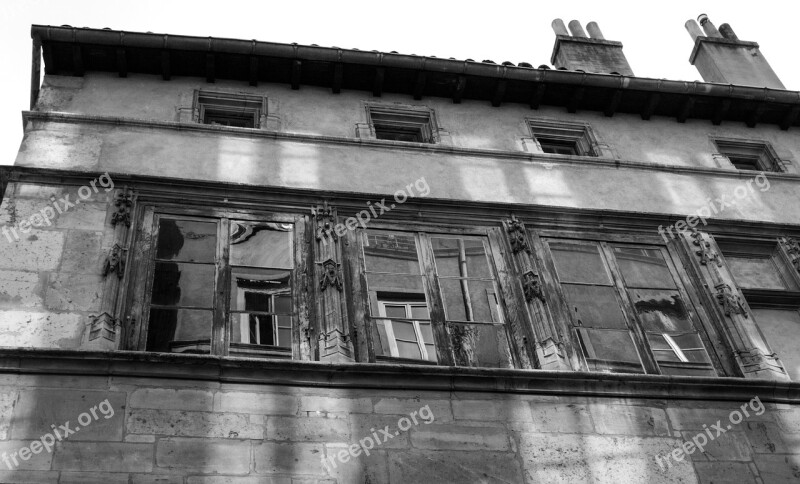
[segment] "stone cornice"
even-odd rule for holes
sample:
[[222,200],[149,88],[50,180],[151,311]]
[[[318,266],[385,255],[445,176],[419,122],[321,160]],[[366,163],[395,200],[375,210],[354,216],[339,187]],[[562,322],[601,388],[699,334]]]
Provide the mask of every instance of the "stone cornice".
[[0,372],[8,374],[125,377],[211,381],[223,383],[388,390],[484,392],[523,394],[596,396],[614,398],[646,398],[747,401],[757,396],[764,402],[785,403],[800,403],[800,382],[786,382],[733,378],[688,377],[533,370],[524,370],[354,363],[327,363],[285,360],[265,360],[197,355],[166,354],[114,351],[105,352],[0,348]]

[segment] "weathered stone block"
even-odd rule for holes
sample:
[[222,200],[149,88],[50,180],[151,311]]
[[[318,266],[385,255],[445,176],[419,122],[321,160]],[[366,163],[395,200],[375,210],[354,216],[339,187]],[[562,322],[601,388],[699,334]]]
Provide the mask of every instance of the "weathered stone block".
[[80,472],[62,472],[59,484],[128,484],[128,473],[102,473]]
[[520,483],[524,482],[519,462],[512,453],[498,453],[486,452],[478,454],[467,452],[439,451],[407,451],[389,453],[389,482],[395,482],[451,484],[476,483]]
[[[717,408],[689,407],[691,408],[673,407],[666,410],[669,419],[674,429],[681,430],[701,430],[704,424],[709,427],[718,421],[725,426],[730,423],[730,417],[733,411],[741,412],[738,406],[732,405],[727,407]],[[748,407],[749,416],[743,416],[743,421],[773,421],[773,417],[769,413],[765,412],[761,415],[757,415]]]
[[[752,457],[752,450],[743,432],[728,432],[716,437],[716,432],[712,430],[711,434],[715,436],[713,440],[709,438],[702,451],[699,449],[695,450],[691,455],[692,460],[699,461],[749,461]],[[690,441],[698,435],[698,432],[690,431],[683,431],[682,434],[685,441]],[[702,433],[708,437],[708,433]]]
[[454,418],[458,420],[469,420],[484,421],[488,420],[497,421],[517,421],[532,422],[531,410],[528,402],[523,400],[511,399],[488,399],[486,400],[453,400],[452,405]]
[[753,483],[757,482],[747,463],[729,462],[696,462],[695,466],[700,484],[731,483]]
[[800,433],[800,408],[795,408],[791,409],[783,410],[774,413],[775,419],[782,431],[792,433]]
[[423,425],[411,428],[411,440],[413,447],[422,449],[441,450],[477,450],[504,451],[510,449],[508,433],[505,429],[494,427],[469,427],[454,425]]
[[29,484],[56,484],[58,481],[59,473],[54,471],[25,471],[15,470],[11,471],[7,470],[0,470],[0,483]]
[[[51,425],[56,425],[57,429],[68,423],[71,430],[80,429],[65,438],[70,441],[90,440],[121,441],[124,416],[125,394],[118,392],[84,391],[73,390],[41,390],[21,390],[19,399],[14,411],[14,423],[11,438],[36,439],[45,434],[53,432]],[[92,416],[91,409],[107,399],[111,410],[106,410],[107,416],[97,407]],[[81,425],[79,418],[91,422],[87,425]],[[87,418],[80,415],[89,415]],[[63,436],[65,431],[60,431]]]
[[4,387],[0,389],[0,440],[6,440],[8,437],[8,430],[13,417],[13,412],[14,404],[17,398],[18,394],[16,390],[10,388]]
[[67,232],[63,259],[60,266],[60,272],[89,274],[99,274],[101,273],[106,254],[101,250],[102,242],[102,232],[80,230],[71,230]]
[[527,431],[536,432],[586,433],[593,433],[593,428],[590,415],[585,404],[544,403],[531,402],[530,404],[532,419],[532,424],[524,424],[514,427],[518,429],[523,428]]
[[60,231],[33,230],[26,234],[21,234],[18,229],[20,240],[11,237],[13,241],[9,242],[6,237],[0,237],[0,244],[4,245],[0,253],[0,270],[18,270],[35,272],[52,271],[56,270],[61,259],[65,235]]
[[26,460],[21,458],[20,454],[20,450],[24,448],[29,448],[32,439],[30,440],[16,440],[0,441],[0,457],[5,453],[8,457],[8,462],[0,462],[0,469],[5,470],[17,471],[32,470],[50,470],[53,454],[43,449],[39,449],[38,455],[31,452],[29,456],[26,450],[25,454],[29,458]]
[[[777,424],[766,422],[743,422],[742,427],[747,436],[752,448],[755,453],[775,454],[788,453],[792,452],[796,449],[800,450],[800,446],[796,446],[787,447]],[[800,445],[800,435],[794,439],[790,439],[790,443]]]
[[43,303],[43,277],[39,273],[16,271],[0,271],[0,307],[14,309],[42,307]]
[[[350,425],[352,442],[357,442],[363,439],[371,438],[374,442],[376,448],[384,448],[388,449],[401,448],[407,448],[409,445],[409,436],[408,432],[401,432],[397,435],[394,433],[397,429],[397,416],[372,415],[350,415]],[[389,433],[391,438],[382,433],[381,428]],[[378,435],[377,441],[374,434]]]
[[296,484],[298,481],[288,477],[263,477],[247,476],[243,477],[237,476],[190,476],[187,480],[187,484]]
[[152,444],[101,442],[67,442],[58,443],[53,461],[53,470],[82,471],[127,472],[150,472],[153,468],[153,453]]
[[264,414],[267,415],[296,415],[298,407],[298,400],[296,396],[286,394],[272,393],[232,392],[218,392],[215,396],[214,405],[214,409],[218,411],[240,413]]
[[145,434],[175,436],[246,439],[259,439],[263,437],[263,426],[249,423],[246,415],[203,412],[190,412],[174,410],[132,409],[127,420],[127,431],[134,434]]
[[795,483],[800,481],[800,455],[767,455],[761,454],[756,456],[754,460],[759,472],[760,476],[765,484],[780,483]]
[[371,413],[373,409],[371,399],[367,398],[337,398],[321,396],[304,396],[300,398],[300,412],[344,413],[345,414],[358,413],[362,414],[367,413]]
[[180,475],[152,474],[133,474],[131,477],[131,484],[184,484],[184,477]]
[[649,407],[618,405],[590,404],[589,410],[597,432],[603,434],[640,435],[651,435],[664,436],[669,435],[666,413],[661,409]]
[[662,469],[656,461],[656,457],[664,458],[682,443],[679,439],[660,437],[629,437],[586,435],[570,435],[550,433],[521,433],[520,437],[519,452],[522,458],[527,482],[593,482],[602,483],[637,482],[660,483],[692,483],[696,481],[692,463],[686,458],[679,461],[671,460]]
[[350,433],[347,420],[331,418],[314,418],[272,417],[268,419],[267,432],[267,439],[281,441],[285,440],[294,441],[335,442],[348,442]]
[[162,439],[158,441],[156,449],[156,461],[158,468],[185,469],[200,473],[216,473],[238,475],[248,474],[250,466],[250,442],[246,441],[176,438],[172,439]]
[[19,311],[8,311],[0,310],[0,338],[4,346],[75,349],[79,347],[85,325],[82,321],[83,317],[77,314],[61,313],[50,313]]
[[[77,190],[70,195],[69,201],[76,205],[62,212],[55,221],[55,226],[59,228],[77,229],[84,230],[101,230],[104,228],[108,207],[107,203],[94,203],[89,199],[85,201],[79,199]],[[64,204],[62,202],[61,206],[63,211]]]
[[45,304],[50,309],[61,311],[75,311],[98,312],[100,308],[104,284],[104,280],[100,274],[73,274],[51,273],[46,290]]
[[324,454],[322,444],[302,443],[286,443],[265,442],[253,444],[255,464],[255,472],[259,474],[299,474],[324,476],[325,472],[322,462]]
[[129,403],[129,407],[134,408],[143,408],[173,410],[196,411],[209,411],[213,410],[213,393],[209,391],[196,389],[143,388],[135,390],[130,394]]
[[410,415],[413,411],[419,413],[419,409],[427,405],[434,417],[435,421],[442,422],[447,421],[451,421],[453,418],[449,400],[443,400],[418,399],[414,398],[406,399],[396,398],[379,398],[374,403],[374,412],[381,414]]
[[[339,483],[388,483],[389,479],[386,456],[381,452],[372,453],[368,456],[363,453],[351,453],[347,446],[338,444],[326,445],[327,462],[326,467],[327,472]],[[344,460],[338,458],[330,459],[340,455],[347,456]]]

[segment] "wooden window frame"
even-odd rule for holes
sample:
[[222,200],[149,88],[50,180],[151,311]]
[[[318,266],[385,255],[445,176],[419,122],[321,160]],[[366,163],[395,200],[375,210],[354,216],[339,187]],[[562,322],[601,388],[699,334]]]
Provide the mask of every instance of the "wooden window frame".
[[[711,366],[718,376],[726,376],[725,366],[718,355],[722,342],[701,304],[697,290],[682,264],[680,258],[673,247],[665,244],[663,240],[654,235],[629,235],[563,230],[535,230],[534,235],[537,249],[542,251],[542,259],[545,267],[544,274],[547,286],[554,289],[546,295],[548,304],[564,333],[570,335],[573,368],[585,371],[591,371],[582,350],[582,345],[574,329],[578,327],[574,322],[560,281],[556,274],[555,261],[546,240],[551,239],[568,239],[575,242],[592,242],[598,244],[615,291],[615,296],[619,304],[642,364],[643,372],[647,374],[663,374],[648,342],[645,329],[638,315],[613,252],[614,246],[623,246],[633,248],[659,249],[666,262],[689,317],[699,335],[711,362]],[[684,365],[688,368],[692,365]]]
[[[137,211],[134,245],[135,251],[131,266],[132,277],[129,283],[128,297],[124,303],[128,324],[121,346],[125,350],[146,351],[150,303],[155,268],[154,257],[157,247],[158,219],[162,216],[184,220],[215,221],[217,225],[217,246],[214,263],[216,267],[212,325],[209,355],[228,356],[233,352],[237,356],[250,356],[262,358],[300,359],[299,319],[308,317],[304,308],[308,306],[300,300],[300,291],[298,286],[299,272],[310,263],[308,252],[301,247],[305,240],[306,222],[303,216],[290,213],[240,209],[223,209],[207,207],[189,207],[172,203],[145,203],[141,204]],[[240,347],[233,347],[230,339],[233,313],[229,308],[231,267],[229,263],[229,229],[231,220],[259,223],[285,223],[293,225],[293,241],[292,254],[294,266],[291,270],[290,284],[292,288],[292,319],[291,344],[288,351],[280,350],[276,347],[262,348],[244,344]]]
[[413,236],[415,240],[424,293],[425,294],[438,362],[393,357],[377,354],[375,346],[380,342],[373,341],[371,326],[384,316],[372,314],[371,300],[375,299],[367,285],[365,276],[370,273],[366,269],[362,235],[365,231],[361,229],[354,232],[356,242],[348,257],[356,257],[357,269],[362,276],[353,291],[353,296],[363,308],[363,320],[353,322],[358,325],[362,325],[359,331],[367,335],[366,358],[369,362],[450,366],[455,366],[455,360],[447,328],[451,321],[446,318],[442,291],[437,273],[430,239],[437,236],[476,237],[482,240],[493,279],[498,304],[497,308],[502,322],[496,323],[469,322],[469,324],[491,324],[497,326],[502,325],[508,345],[510,364],[515,368],[520,368],[519,348],[514,344],[510,324],[520,324],[521,316],[510,312],[505,300],[512,296],[508,281],[504,281],[503,274],[507,274],[508,268],[503,257],[503,249],[497,244],[499,228],[442,226],[424,223],[395,223],[376,221],[371,223],[367,231],[395,232]]

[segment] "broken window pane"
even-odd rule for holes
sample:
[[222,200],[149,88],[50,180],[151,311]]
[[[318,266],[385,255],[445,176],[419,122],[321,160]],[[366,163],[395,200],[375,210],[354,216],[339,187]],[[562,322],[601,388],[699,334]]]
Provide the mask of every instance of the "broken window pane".
[[577,333],[590,371],[601,371],[631,373],[644,373],[641,361],[636,350],[634,342],[629,331],[621,330],[607,330],[583,328],[577,328]]
[[659,249],[652,249],[621,247],[614,248],[616,258],[627,287],[650,288],[675,288],[676,286],[664,257]]
[[362,234],[366,270],[372,272],[380,272],[402,274],[421,274],[417,253],[416,243],[413,235],[396,232],[383,232],[367,231]]
[[482,241],[475,239],[433,237],[431,241],[436,263],[437,274],[441,276],[453,277],[488,278],[492,277],[486,252]]
[[457,366],[503,368],[513,368],[513,360],[509,348],[505,327],[501,325],[448,323],[448,330]]
[[679,293],[675,291],[644,289],[630,289],[630,294],[645,331],[664,332],[673,332],[694,331],[694,327]]
[[277,268],[290,269],[294,266],[293,261],[293,236],[291,224],[264,223],[256,223],[240,221],[231,221],[230,228],[230,265],[269,268]]
[[598,244],[582,244],[560,241],[549,241],[549,245],[554,261],[558,277],[560,282],[572,282],[608,285],[612,282],[599,252]]
[[217,225],[213,222],[204,222],[188,220],[177,220],[162,218],[159,223],[156,259],[189,262],[215,262]]
[[286,314],[291,313],[291,288],[290,284],[291,272],[283,270],[231,268],[231,277],[230,307],[232,311],[245,311],[282,312]]
[[570,284],[562,284],[567,301],[568,307],[577,325],[582,326],[600,328],[610,328],[627,329],[626,321],[616,297],[616,290],[610,286],[594,286]]

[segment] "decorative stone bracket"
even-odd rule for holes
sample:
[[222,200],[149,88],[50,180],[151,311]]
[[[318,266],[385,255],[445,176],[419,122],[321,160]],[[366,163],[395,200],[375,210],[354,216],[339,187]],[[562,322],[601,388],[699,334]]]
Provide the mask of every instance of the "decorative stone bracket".
[[334,242],[338,242],[338,237],[334,230],[334,221],[335,215],[331,207],[329,207],[327,201],[323,201],[323,205],[312,207],[311,212],[315,222],[315,239],[318,241],[323,241],[325,244],[327,238],[331,238]]
[[516,216],[512,215],[510,219],[507,222],[507,233],[513,254],[516,254],[523,251],[529,254],[532,252],[528,243],[523,224],[518,220]]
[[709,261],[715,262],[718,267],[722,267],[722,263],[717,252],[711,249],[711,244],[707,241],[703,239],[702,233],[695,228],[692,228],[691,236],[693,240],[692,244],[698,247],[694,254],[701,256],[699,261],[701,265],[707,265]]
[[523,274],[523,286],[525,297],[527,302],[533,301],[534,297],[540,300],[544,305],[545,299],[539,275],[532,270],[529,270]]
[[131,190],[128,187],[124,187],[116,193],[114,202],[116,210],[111,219],[111,224],[115,226],[119,224],[123,224],[127,227],[130,227],[131,223],[131,211],[133,204],[133,195]]
[[730,317],[733,314],[739,314],[746,318],[748,317],[748,313],[740,296],[734,293],[729,284],[722,283],[715,286],[717,292],[716,297],[723,308],[725,315]]
[[128,251],[122,247],[116,242],[107,256],[105,261],[102,276],[106,277],[111,273],[115,273],[119,279],[123,278],[125,270],[125,253]]
[[788,237],[782,237],[778,240],[781,246],[785,252],[794,268],[800,273],[800,244],[794,238]]
[[340,264],[331,259],[329,259],[319,264],[321,265],[320,282],[320,290],[324,292],[328,286],[333,286],[341,293],[343,289],[343,285],[341,275]]
[[116,337],[120,325],[119,321],[107,312],[104,312],[96,316],[90,316],[89,341],[93,341],[102,338],[115,343]]

